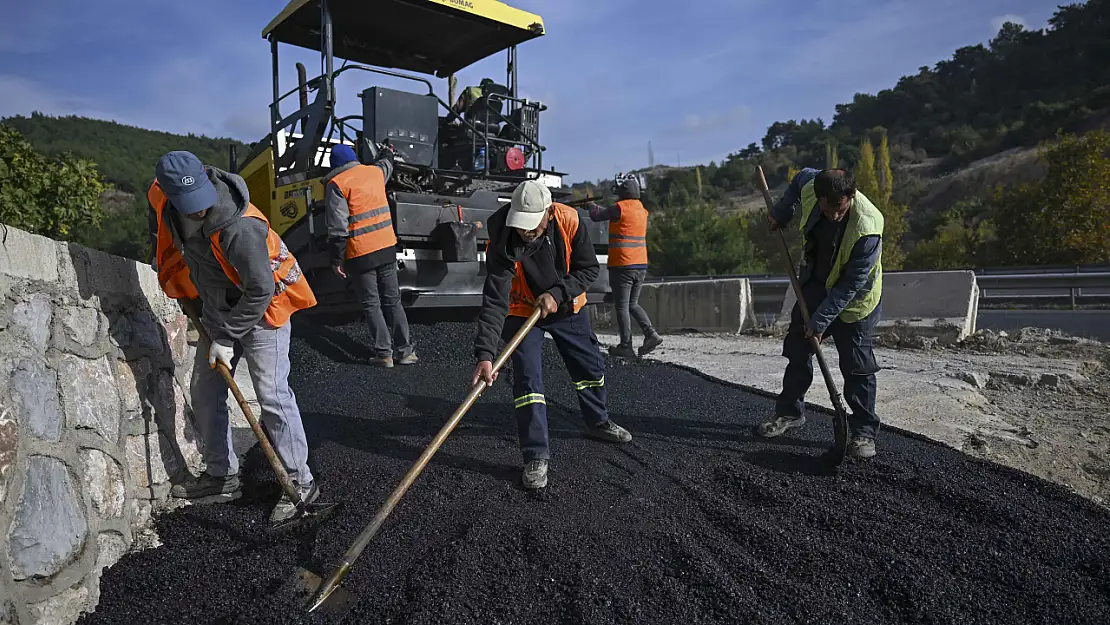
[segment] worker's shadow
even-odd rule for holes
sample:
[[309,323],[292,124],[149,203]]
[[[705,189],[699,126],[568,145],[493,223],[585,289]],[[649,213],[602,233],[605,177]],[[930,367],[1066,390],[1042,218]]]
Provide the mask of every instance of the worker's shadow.
[[[427,396],[406,396],[407,406],[421,415],[386,419],[373,419],[321,412],[307,412],[303,416],[310,449],[318,449],[330,442],[369,454],[391,458],[411,463],[417,460],[458,405],[449,401]],[[475,406],[455,428],[446,442],[428,462],[432,465],[483,474],[499,480],[516,478],[519,471],[519,467],[450,452],[450,440],[475,436],[506,437],[511,434],[514,442],[516,437],[511,424],[497,416],[498,407]]]
[[[167,497],[170,486],[187,476],[188,466],[179,442],[196,444],[197,438],[191,412],[180,389],[187,389],[191,362],[175,362],[171,342],[184,354],[188,328],[183,317],[177,317],[164,324],[160,314],[170,317],[178,308],[164,300],[153,306],[144,292],[136,262],[72,244],[67,247],[82,304],[91,303],[93,308],[75,308],[71,322],[56,324],[61,336],[55,338],[58,347],[77,356],[62,366],[62,371],[73,375],[75,401],[103,407],[106,397],[118,393],[120,413],[94,415],[93,422],[78,424],[92,429],[109,442],[108,449],[119,449],[117,460],[131,473],[132,496],[153,501]],[[100,377],[101,362],[106,362],[111,378]],[[106,350],[109,357],[93,365],[86,359],[101,358]],[[147,279],[147,288],[157,288],[157,282]],[[89,320],[94,316],[99,320],[94,326]],[[92,326],[96,335],[90,336]]]
[[366,364],[374,352],[371,347],[331,327],[320,325],[296,324],[294,328],[295,335],[302,339],[316,352],[334,362],[346,364]]

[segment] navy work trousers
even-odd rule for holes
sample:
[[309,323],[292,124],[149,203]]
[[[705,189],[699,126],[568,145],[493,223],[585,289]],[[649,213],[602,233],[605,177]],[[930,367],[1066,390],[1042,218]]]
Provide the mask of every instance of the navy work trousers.
[[[833,338],[839,355],[839,366],[845,381],[843,393],[849,409],[849,428],[852,436],[875,438],[881,424],[875,410],[877,386],[875,373],[879,370],[873,351],[872,333],[881,315],[881,304],[867,317],[853,324],[835,320],[824,334]],[[813,347],[805,337],[806,329],[799,306],[795,303],[789,329],[784,341],[782,355],[789,360],[783,379],[783,387],[776,401],[776,415],[793,417],[804,416],[804,397],[813,381]],[[824,286],[814,282],[808,282],[801,288],[811,315],[822,302],[826,293]]]
[[[584,310],[576,314],[570,314],[538,322],[521,342],[511,357],[513,377],[514,412],[517,420],[519,441],[524,462],[539,459],[550,459],[548,424],[542,370],[544,333],[550,334],[574,384],[583,418],[587,426],[597,426],[608,420],[606,404],[605,365],[598,341],[589,322],[588,313]],[[526,318],[511,316],[505,322],[503,336],[506,342],[522,327]]]

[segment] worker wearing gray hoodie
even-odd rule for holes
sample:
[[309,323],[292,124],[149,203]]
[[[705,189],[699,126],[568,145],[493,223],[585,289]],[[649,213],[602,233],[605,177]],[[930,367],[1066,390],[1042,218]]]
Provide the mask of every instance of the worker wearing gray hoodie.
[[[239,496],[238,459],[233,448],[227,404],[228,385],[214,367],[218,360],[233,371],[240,358],[245,355],[261,409],[262,420],[277,453],[304,500],[310,504],[320,495],[307,463],[308,447],[296,399],[288,383],[290,331],[289,314],[304,305],[288,302],[289,292],[307,288],[295,259],[282,276],[271,262],[268,224],[250,203],[246,185],[242,177],[203,164],[190,152],[168,152],[156,165],[156,180],[147,196],[151,203],[152,233],[155,237],[155,267],[164,291],[191,306],[199,295],[201,306],[201,321],[212,342],[208,349],[197,349],[191,384],[192,407],[202,440],[206,470],[198,477],[190,477],[170,490],[175,497],[194,499],[218,495]],[[270,516],[273,521],[285,520],[296,512],[292,503],[284,495]],[[179,265],[182,257],[188,273]],[[238,276],[234,281],[226,267]],[[176,261],[174,270],[166,266]]]

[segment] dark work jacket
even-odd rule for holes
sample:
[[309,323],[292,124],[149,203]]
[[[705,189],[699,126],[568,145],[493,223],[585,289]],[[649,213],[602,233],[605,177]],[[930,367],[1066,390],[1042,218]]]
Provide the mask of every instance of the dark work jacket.
[[487,222],[490,241],[485,260],[487,275],[484,286],[474,353],[478,360],[494,360],[500,343],[502,330],[509,308],[509,296],[517,262],[521,262],[528,286],[537,298],[544,292],[550,293],[560,307],[555,316],[549,315],[544,321],[553,320],[571,313],[574,298],[586,291],[599,275],[600,267],[587,228],[581,223],[570,245],[570,272],[565,272],[567,252],[557,220],[552,216],[543,236],[548,240],[542,245],[527,246],[514,229],[504,226],[509,207],[508,204],[491,215]]

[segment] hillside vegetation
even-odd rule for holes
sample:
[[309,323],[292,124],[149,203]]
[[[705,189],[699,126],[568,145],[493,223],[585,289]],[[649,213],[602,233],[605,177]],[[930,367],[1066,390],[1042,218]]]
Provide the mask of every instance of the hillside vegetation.
[[[901,78],[895,85],[876,94],[856,94],[851,103],[837,105],[829,125],[822,118],[780,121],[770,125],[761,141],[735,151],[722,162],[683,168],[660,166],[647,171],[650,181],[643,200],[653,214],[649,242],[654,274],[782,273],[779,241],[766,230],[763,201],[754,184],[756,167],[761,165],[777,193],[800,168],[840,166],[855,170],[864,191],[886,215],[884,266],[920,268],[1046,262],[1102,262],[1108,260],[1097,236],[1081,235],[1104,211],[1104,136],[1096,132],[1110,117],[1110,0],[1091,0],[1059,7],[1045,29],[1031,30],[1007,22],[988,43],[958,48],[950,58]],[[104,220],[74,231],[54,233],[118,254],[144,259],[147,246],[144,196],[157,158],[166,151],[185,148],[213,165],[226,166],[231,143],[244,155],[249,147],[234,140],[151,131],[101,120],[34,115],[0,120],[25,138],[42,157],[59,165],[91,162],[109,188],[99,190]],[[1008,226],[1032,198],[1055,205],[1027,208],[1028,219],[1045,227],[1055,219],[1054,252],[1024,239],[1001,246],[992,243]],[[576,195],[609,195],[611,180],[573,184]],[[801,237],[793,227],[787,233],[795,246]],[[2,202],[17,196],[4,188]],[[6,216],[19,209],[0,205]],[[14,185],[17,177],[7,176],[4,185]],[[1070,163],[1066,171],[1053,163]]]

